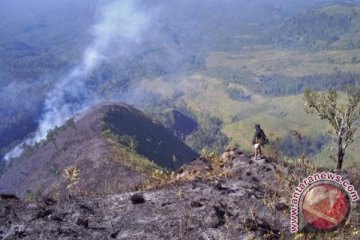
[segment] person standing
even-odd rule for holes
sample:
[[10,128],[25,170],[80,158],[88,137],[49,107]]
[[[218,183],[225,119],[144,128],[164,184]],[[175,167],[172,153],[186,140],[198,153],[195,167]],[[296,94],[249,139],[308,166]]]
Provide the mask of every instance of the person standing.
[[253,160],[257,160],[262,158],[262,152],[261,147],[264,145],[269,143],[269,142],[264,132],[261,128],[259,124],[255,124],[255,131],[254,136],[252,142],[253,145],[255,150],[254,152],[254,156]]

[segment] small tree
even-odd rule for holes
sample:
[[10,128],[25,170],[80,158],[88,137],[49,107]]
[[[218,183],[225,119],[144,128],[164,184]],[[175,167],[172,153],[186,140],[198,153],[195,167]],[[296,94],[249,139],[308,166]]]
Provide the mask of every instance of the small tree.
[[58,150],[59,150],[57,145],[56,142],[56,137],[59,131],[59,129],[60,128],[56,127],[53,129],[48,131],[46,138],[47,141],[51,141],[54,145],[57,151]]
[[331,156],[337,163],[337,169],[340,170],[342,166],[346,149],[354,140],[354,134],[356,130],[354,126],[355,121],[360,117],[360,87],[348,86],[345,90],[345,99],[339,101],[339,96],[336,90],[328,90],[327,92],[321,93],[316,92],[308,88],[304,90],[305,111],[308,113],[315,113],[322,119],[327,119],[335,131],[333,134],[336,140],[335,142],[336,146],[336,156]]

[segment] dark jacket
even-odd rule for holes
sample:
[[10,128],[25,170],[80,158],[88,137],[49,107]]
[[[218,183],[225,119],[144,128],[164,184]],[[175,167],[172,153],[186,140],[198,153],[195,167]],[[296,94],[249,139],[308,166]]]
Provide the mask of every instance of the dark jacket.
[[269,142],[264,132],[261,128],[257,128],[259,129],[256,129],[252,142],[252,144],[256,144],[259,143],[260,145],[264,145],[269,143]]

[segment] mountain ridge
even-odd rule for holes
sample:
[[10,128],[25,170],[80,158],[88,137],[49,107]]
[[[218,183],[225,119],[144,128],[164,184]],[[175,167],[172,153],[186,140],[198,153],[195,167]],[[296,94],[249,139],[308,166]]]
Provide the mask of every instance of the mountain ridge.
[[[35,192],[40,192],[46,195],[64,195],[68,190],[70,183],[63,173],[66,169],[78,172],[77,181],[80,190],[87,194],[100,194],[119,192],[138,187],[146,179],[152,170],[159,168],[155,163],[156,162],[163,167],[173,166],[172,159],[168,159],[171,151],[177,157],[179,166],[197,157],[198,155],[159,124],[154,122],[140,111],[124,103],[103,103],[70,120],[62,127],[55,129],[48,135],[47,140],[25,151],[22,157],[11,161],[8,167],[0,177],[0,192],[15,194],[22,197]],[[147,155],[159,159],[149,159],[145,156],[138,153],[136,149],[131,149],[114,140],[111,144],[104,134],[104,127],[107,121],[106,117],[117,111],[123,112],[118,116],[127,115],[138,120],[137,125],[143,123],[150,129],[158,129],[150,133],[158,140],[177,144],[166,147],[167,155],[164,155],[160,148],[153,147],[155,143],[145,145],[151,150],[152,148],[159,151],[157,155]],[[110,123],[119,127],[131,124],[123,120]],[[131,157],[136,163],[132,164],[128,160]],[[142,164],[139,168],[134,167],[134,164]],[[133,134],[135,139],[141,136]],[[142,129],[142,125],[137,127]]]

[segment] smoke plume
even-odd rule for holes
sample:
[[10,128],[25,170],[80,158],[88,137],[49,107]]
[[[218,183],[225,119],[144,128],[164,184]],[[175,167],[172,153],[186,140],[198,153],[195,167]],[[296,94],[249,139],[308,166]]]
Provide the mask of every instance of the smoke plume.
[[97,66],[105,61],[111,60],[111,55],[121,56],[129,53],[130,49],[140,43],[145,32],[149,25],[150,17],[143,11],[139,10],[138,2],[133,0],[116,0],[102,7],[99,21],[91,27],[91,33],[94,39],[85,50],[83,54],[81,63],[70,71],[67,75],[59,80],[51,91],[46,96],[44,112],[40,120],[38,129],[33,138],[29,138],[5,155],[4,159],[7,160],[14,158],[19,157],[23,151],[22,147],[24,144],[29,145],[33,145],[37,142],[45,138],[48,132],[56,126],[60,126],[75,113],[83,111],[102,100],[86,88],[86,85],[89,74],[97,68]]
[[[31,45],[45,45],[42,54],[57,53],[70,45],[80,46],[84,50],[80,59],[74,59],[71,50],[64,54],[65,64],[58,69],[50,67],[44,71],[46,76],[41,72],[30,81],[21,80],[24,85],[18,85],[19,81],[6,87],[0,94],[3,99],[13,99],[11,106],[3,107],[19,113],[30,106],[38,105],[32,112],[32,120],[39,119],[39,126],[33,136],[17,146],[5,156],[7,160],[21,155],[23,144],[32,145],[45,138],[48,132],[56,126],[60,126],[70,117],[102,101],[124,101],[140,107],[158,97],[157,92],[149,92],[144,83],[152,79],[164,77],[168,83],[162,90],[178,93],[183,92],[178,80],[195,71],[206,69],[208,52],[241,51],[241,44],[251,41],[241,35],[251,36],[255,31],[255,36],[266,25],[278,21],[280,12],[289,13],[299,11],[328,0],[305,1],[261,0],[248,1],[230,0],[221,1],[215,0],[182,0],[177,1],[155,0],[80,0],[76,1],[34,0],[25,5],[23,0],[4,1],[0,10],[0,15],[12,19],[12,24],[3,24],[4,36],[13,35],[15,40],[24,33],[24,29],[31,30],[21,40]],[[90,42],[78,43],[89,38],[80,30],[89,25],[95,10],[98,15],[97,23],[90,28]],[[21,136],[4,142],[4,146],[8,146],[30,132],[29,130]],[[63,76],[62,72],[75,61],[80,61]],[[12,77],[3,76],[0,63],[0,82],[7,78],[12,82]],[[14,34],[12,26],[17,26],[19,34]],[[63,59],[54,57],[53,61]],[[56,38],[55,46],[51,45]],[[22,24],[17,23],[19,17]],[[43,114],[38,118],[39,111]],[[45,21],[41,16],[46,16]],[[256,40],[253,44],[259,44]],[[49,34],[55,32],[60,34]],[[10,53],[16,55],[20,53]],[[99,3],[102,7],[98,8]]]

